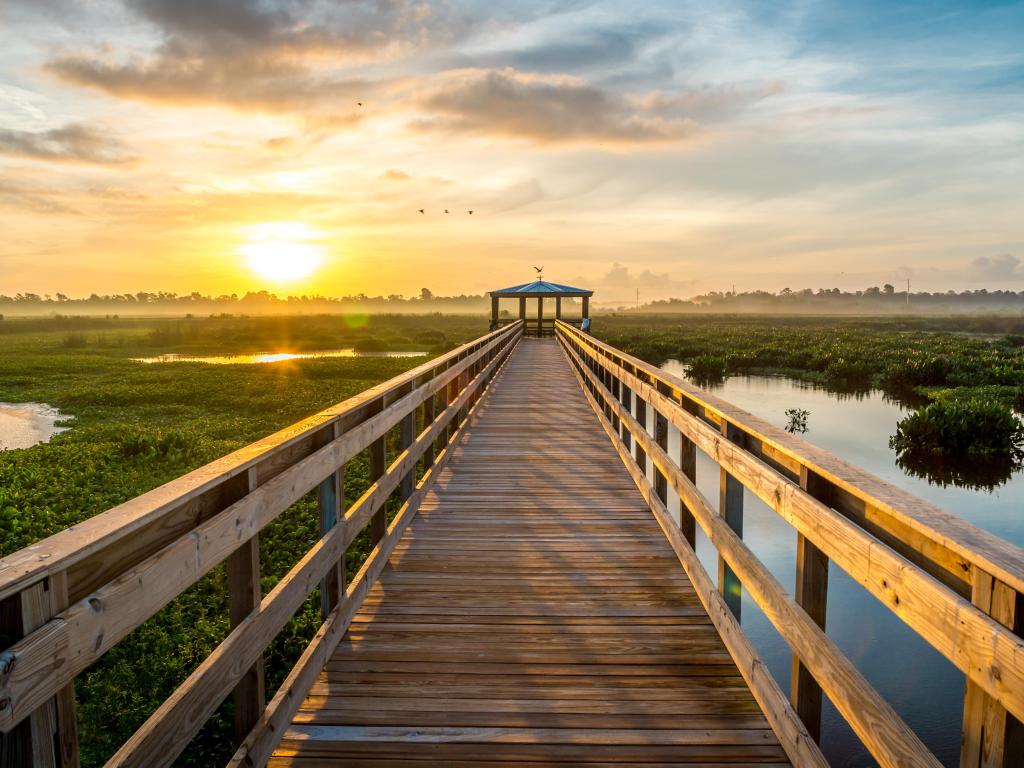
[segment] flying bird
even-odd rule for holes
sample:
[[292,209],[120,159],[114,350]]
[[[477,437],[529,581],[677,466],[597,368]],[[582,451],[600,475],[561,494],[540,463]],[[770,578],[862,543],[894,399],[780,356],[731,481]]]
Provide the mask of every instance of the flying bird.
[[466,212],[470,215],[474,214],[473,213],[473,210],[469,210]]
[[535,266],[533,266],[534,270],[539,274],[537,275],[541,274],[544,268],[543,266],[539,267]]
[[418,209],[418,212],[421,214],[425,214],[425,210],[423,209]]
[[357,102],[357,106],[360,107],[364,106],[363,105],[362,102]]
[[444,213],[447,214],[449,213],[449,210],[448,209],[444,209]]

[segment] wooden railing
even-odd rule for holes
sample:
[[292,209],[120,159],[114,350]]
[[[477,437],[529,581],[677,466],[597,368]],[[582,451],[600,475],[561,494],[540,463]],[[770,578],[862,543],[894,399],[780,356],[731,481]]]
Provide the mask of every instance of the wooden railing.
[[[522,323],[513,323],[150,492],[0,560],[0,631],[9,645],[0,654],[0,725],[9,765],[77,766],[74,677],[217,565],[226,562],[231,632],[111,759],[108,766],[170,766],[224,699],[233,694],[238,748],[231,765],[263,765],[303,697],[341,637],[460,435],[467,415],[522,335]],[[322,536],[265,597],[260,590],[259,532],[300,498],[317,488]],[[272,700],[265,703],[261,654],[319,584],[326,620]],[[345,463],[368,448],[372,486],[346,510],[342,499]],[[345,582],[344,556],[347,548],[367,525],[373,548],[350,585]],[[390,430],[399,430],[401,450],[395,457],[386,456],[386,439]],[[389,526],[385,504],[397,492],[403,503]],[[417,484],[417,463],[424,471]]]
[[[826,765],[818,746],[824,692],[881,766],[939,766],[937,759],[824,632],[829,560],[844,571],[966,675],[961,766],[1024,766],[1019,724],[1024,717],[1024,646],[1021,635],[1024,551],[662,371],[560,322],[556,332],[602,422],[653,511],[723,639],[795,765]],[[794,527],[797,545],[796,595],[789,595],[742,539],[744,487]],[[788,700],[739,626],[740,596],[745,588],[793,651],[791,694]],[[716,507],[696,487],[696,451],[698,447],[720,466],[720,500]],[[717,589],[695,554],[696,524],[702,528],[719,555]],[[678,504],[679,523],[670,512],[669,504]]]

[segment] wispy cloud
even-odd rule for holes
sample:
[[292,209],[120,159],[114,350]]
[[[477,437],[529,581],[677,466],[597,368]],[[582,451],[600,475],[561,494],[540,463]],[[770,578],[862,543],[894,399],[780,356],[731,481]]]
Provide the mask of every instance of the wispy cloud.
[[661,114],[646,108],[643,103],[616,92],[596,87],[576,78],[539,76],[502,68],[498,70],[467,70],[448,73],[419,100],[419,105],[428,115],[415,124],[418,129],[467,134],[494,135],[546,143],[595,143],[634,144],[683,141],[697,134],[698,125],[688,118]]
[[330,111],[359,97],[376,83],[340,70],[363,61],[386,58],[447,37],[459,25],[450,15],[413,0],[352,0],[342,3],[319,0],[255,3],[236,0],[209,0],[202,2],[171,0],[124,0],[125,9],[157,35],[149,50],[127,57],[112,53],[107,45],[85,53],[67,53],[51,59],[46,67],[67,82],[98,89],[122,98],[176,104],[222,104],[245,109],[280,111],[301,108]]
[[134,159],[123,142],[105,131],[81,124],[71,123],[58,128],[38,131],[7,129],[0,128],[0,153],[10,155],[50,161],[101,164],[119,164],[129,162]]

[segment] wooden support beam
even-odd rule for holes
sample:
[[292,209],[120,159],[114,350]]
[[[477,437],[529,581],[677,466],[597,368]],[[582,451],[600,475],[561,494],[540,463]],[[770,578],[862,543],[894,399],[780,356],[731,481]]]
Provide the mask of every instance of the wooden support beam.
[[[437,395],[433,395],[423,403],[424,417],[424,429],[428,429],[434,421],[436,417],[436,411]],[[426,447],[423,458],[424,470],[429,469],[434,463],[436,445],[432,440],[431,443]]]
[[526,319],[526,298],[521,296],[519,299],[519,319],[524,320]]
[[[638,423],[646,428],[647,418],[647,404],[638,394],[635,398],[635,408],[634,415]],[[634,452],[634,458],[642,473],[646,475],[647,471],[647,458],[646,453],[638,441],[635,441]]]
[[[400,421],[400,449],[403,451],[409,448],[413,443],[415,439],[416,423],[416,412],[412,411]],[[400,487],[401,497],[403,502],[410,497],[414,489],[416,472],[414,466],[403,478]]]
[[[814,543],[797,532],[796,561],[795,600],[818,626],[824,630],[826,621],[829,559]],[[813,739],[820,744],[823,693],[820,686],[800,659],[794,652],[792,662],[790,697],[794,708]],[[800,481],[801,488],[813,496],[821,497],[825,488],[819,477],[802,466]]]
[[[668,423],[667,418],[656,409],[654,411],[654,438],[657,445],[663,450],[667,450],[668,446]],[[653,467],[654,479],[654,490],[662,504],[667,504],[668,500],[668,485],[666,476],[656,466]],[[659,385],[659,391],[666,395],[663,387]]]
[[[228,594],[229,622],[232,629],[236,628],[259,607],[262,597],[260,575],[259,534],[255,534],[226,559],[226,577]],[[261,656],[239,680],[232,693],[234,708],[234,744],[239,745],[259,719],[265,706],[265,674],[263,660]],[[256,473],[254,468],[248,471],[249,492],[256,489]]]
[[[1007,739],[1009,717],[1004,707],[973,681],[968,680],[966,685],[960,763],[961,768],[1000,768],[1024,764],[1024,751],[1016,739]],[[1017,610],[1018,596],[1011,588],[979,569],[975,569],[972,592],[972,603],[1006,627],[1013,629],[1017,621]]]
[[[387,468],[386,447],[386,433],[369,445],[369,483],[373,483],[383,476]],[[370,525],[370,545],[374,545],[382,539],[387,529],[387,507],[386,500],[381,502],[379,509],[375,510]],[[384,404],[381,400],[381,410]]]
[[[697,481],[696,474],[696,445],[684,434],[680,432],[680,449],[679,466],[684,475],[695,485]],[[680,498],[680,528],[684,537],[691,547],[695,549],[696,545],[696,522],[692,511],[688,507],[686,501]]]
[[585,295],[582,299],[582,319],[589,319],[589,305],[590,297]]
[[[325,535],[337,525],[344,525],[344,465],[318,485],[318,501],[321,536]],[[346,573],[344,554],[321,583],[321,615],[326,618],[337,604],[344,591]],[[340,437],[341,429],[339,424],[335,431],[335,437]]]
[[[736,534],[742,538],[743,526],[743,485],[723,467],[720,467],[720,489],[719,514]],[[731,611],[738,620],[741,616],[742,586],[738,578],[721,554],[718,563],[718,587]],[[731,441],[738,439],[740,433],[728,422],[723,421],[721,428],[722,434]]]
[[562,296],[555,296],[555,319],[561,319],[562,303]]
[[491,300],[491,315],[490,330],[492,331],[498,326],[499,308],[499,297],[492,295]]

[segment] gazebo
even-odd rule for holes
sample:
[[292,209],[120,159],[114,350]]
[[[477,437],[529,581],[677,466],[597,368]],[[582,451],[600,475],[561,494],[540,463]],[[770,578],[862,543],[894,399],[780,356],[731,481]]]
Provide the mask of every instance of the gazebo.
[[[495,329],[501,325],[521,319],[525,322],[524,334],[531,336],[554,336],[554,319],[562,319],[562,298],[582,298],[582,315],[581,320],[584,325],[589,325],[589,300],[593,293],[592,290],[558,284],[539,279],[532,282],[491,291],[491,330]],[[518,318],[501,318],[499,311],[500,299],[518,298]],[[544,298],[555,298],[555,316],[547,321],[544,317]],[[535,319],[527,317],[527,299],[537,299],[537,311]]]

